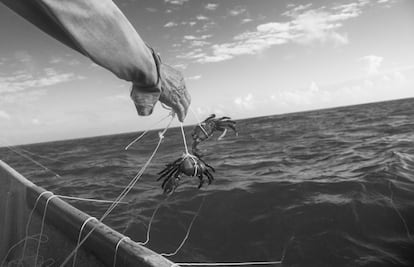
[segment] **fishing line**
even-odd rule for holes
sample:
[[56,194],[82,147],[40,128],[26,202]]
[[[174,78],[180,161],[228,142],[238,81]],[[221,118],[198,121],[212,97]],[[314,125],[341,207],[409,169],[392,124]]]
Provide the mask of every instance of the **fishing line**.
[[165,198],[158,204],[151,217],[150,220],[147,231],[146,236],[146,241],[144,242],[137,242],[141,245],[147,245],[150,239],[150,232],[153,220],[154,220],[156,214],[160,208],[169,197],[168,195],[166,198]]
[[[115,201],[108,209],[104,214],[99,221],[102,222],[113,210],[118,204],[132,189],[138,181],[142,176],[142,175],[150,163],[157,152],[164,138],[164,135],[168,129],[174,118],[174,116],[173,115],[170,121],[166,127],[159,135],[159,140],[156,147],[151,155],[145,164],[137,174],[125,188],[121,193],[116,199]],[[79,243],[76,247],[75,250],[70,253],[64,261],[60,266],[65,266],[65,265],[70,259],[74,254],[74,251],[77,250],[87,239],[93,232],[96,228],[98,224],[97,225],[93,227]]]
[[25,252],[27,247],[27,239],[26,239],[29,235],[29,229],[32,218],[33,215],[39,201],[44,194],[50,193],[52,197],[53,193],[50,191],[45,191],[40,194],[39,195],[36,200],[34,205],[29,215],[28,220],[26,225],[25,234],[25,241],[23,247],[22,255],[21,260],[23,260],[25,256]]
[[166,119],[170,116],[174,116],[174,114],[170,113],[170,114],[151,125],[151,126],[135,139],[125,147],[125,150],[128,150],[132,145],[141,140],[144,136],[146,134],[154,127]]
[[[80,229],[78,237],[77,243],[78,245],[81,239],[82,233],[84,228],[89,221],[94,220],[99,221],[94,217],[89,217],[89,218],[85,220]],[[77,249],[75,249],[75,252],[73,258],[73,262],[72,266],[75,267],[76,263],[77,253]]]
[[412,241],[413,241],[413,239],[412,237],[406,221],[403,216],[397,208],[393,200],[393,195],[392,184],[390,180],[388,183],[388,187],[391,194],[389,198],[390,198],[390,202],[393,208],[398,215],[402,221],[408,238]]
[[3,142],[8,149],[17,154],[29,160],[40,167],[49,172],[55,175],[55,177],[61,178],[61,176],[55,172],[51,170],[39,162],[28,156],[20,152],[15,149],[14,149],[8,145]]
[[130,240],[130,238],[126,236],[125,236],[121,238],[117,243],[115,250],[113,262],[113,267],[116,267],[117,255],[119,247],[122,242],[122,241],[126,240]]
[[[52,195],[47,198],[43,214],[41,225],[40,236],[44,235],[43,234],[44,227],[46,215],[47,209],[48,204],[51,199],[58,197],[52,193]],[[39,241],[37,247],[35,260],[35,264],[37,264],[38,256],[39,256],[40,246],[41,243],[39,239]]]
[[250,262],[232,262],[212,263],[175,263],[171,265],[171,267],[188,266],[241,266],[260,265],[267,265],[278,264],[282,264],[282,261],[263,261],[261,262],[257,261],[254,261]]
[[33,156],[35,156],[41,158],[46,159],[50,161],[57,162],[63,162],[63,161],[56,159],[51,158],[46,156],[41,155],[28,151],[30,150],[24,149],[21,147],[20,146],[18,150],[24,151],[24,152]]
[[193,177],[197,175],[198,169],[198,163],[194,155],[193,155],[189,153],[187,144],[184,130],[182,121],[181,123],[180,121],[180,125],[183,141],[184,145],[186,154],[185,154],[184,158],[189,157],[193,160],[194,164],[194,170]]
[[189,151],[188,150],[186,139],[185,134],[183,127],[183,123],[181,122],[180,121],[180,125],[182,136],[185,149],[186,155],[190,155]]
[[190,104],[189,108],[190,110],[193,114],[197,121],[198,126],[199,126],[206,136],[207,137],[209,137],[209,135],[203,126],[202,127],[201,121],[198,116],[192,108]]
[[[43,243],[48,242],[48,238],[46,235],[40,236],[39,234],[35,234],[37,235],[28,236],[23,239],[19,241],[11,247],[10,248],[3,259],[0,265],[1,266],[5,266],[6,260],[10,253],[19,245],[23,242],[28,240],[32,240],[39,241]],[[19,266],[22,259],[16,260],[18,259],[11,261],[7,262],[10,263],[16,263],[17,266]],[[44,238],[44,240],[41,239]]]
[[[110,201],[112,200],[104,200],[96,199],[86,198],[74,197],[61,195],[57,195],[57,197],[64,199],[73,200],[89,202],[105,203],[109,203],[113,204],[115,201],[116,200]],[[118,202],[118,204],[129,204],[129,202]]]
[[204,195],[203,198],[196,213],[192,219],[191,223],[190,224],[185,236],[178,248],[175,251],[171,253],[163,253],[159,254],[162,256],[166,256],[167,257],[176,255],[184,245],[189,236],[191,229],[195,221],[199,214],[204,203],[206,197]]

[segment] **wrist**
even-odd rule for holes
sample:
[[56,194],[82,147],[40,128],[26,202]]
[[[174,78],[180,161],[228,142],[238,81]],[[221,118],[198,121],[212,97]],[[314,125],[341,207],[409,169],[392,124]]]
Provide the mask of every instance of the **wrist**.
[[147,50],[149,54],[149,58],[151,58],[152,59],[148,61],[148,64],[147,69],[148,69],[146,78],[141,82],[137,83],[138,82],[134,82],[134,85],[141,88],[148,88],[161,90],[161,61],[160,57],[152,47],[148,46],[147,45]]

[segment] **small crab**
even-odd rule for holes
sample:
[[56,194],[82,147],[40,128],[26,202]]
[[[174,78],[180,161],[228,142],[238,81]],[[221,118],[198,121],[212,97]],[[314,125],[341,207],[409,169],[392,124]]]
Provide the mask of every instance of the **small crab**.
[[194,155],[201,156],[201,151],[197,148],[198,144],[206,140],[213,135],[215,131],[219,131],[223,133],[217,138],[220,140],[226,135],[228,128],[232,129],[235,133],[237,137],[238,133],[236,127],[236,122],[229,117],[225,117],[217,118],[215,114],[211,114],[210,116],[201,123],[195,127],[192,133],[193,142],[192,147],[192,151]]
[[198,188],[202,187],[205,181],[204,176],[206,176],[210,185],[214,178],[210,171],[215,172],[215,169],[209,165],[200,158],[188,153],[183,155],[172,163],[167,164],[165,169],[158,173],[161,176],[156,180],[158,181],[164,178],[162,185],[165,194],[172,194],[178,186],[181,179],[183,175],[194,177],[198,177],[200,182]]

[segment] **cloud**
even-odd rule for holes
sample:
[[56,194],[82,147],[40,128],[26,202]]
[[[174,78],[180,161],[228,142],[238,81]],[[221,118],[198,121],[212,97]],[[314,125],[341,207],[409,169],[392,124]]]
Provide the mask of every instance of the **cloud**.
[[209,18],[203,15],[198,15],[197,14],[196,19],[200,21],[204,21],[209,20]]
[[186,80],[198,80],[202,78],[202,76],[200,75],[194,75],[196,76],[191,76],[186,78]]
[[[311,8],[312,4],[304,5],[289,5],[289,10],[283,13],[282,15],[289,18],[289,21],[277,22],[270,22],[258,25],[255,30],[246,31],[233,37],[231,41],[211,46],[210,50],[203,51],[205,57],[200,57],[200,53],[195,53],[196,57],[187,59],[200,63],[207,63],[228,60],[241,55],[254,55],[273,46],[291,43],[296,43],[302,45],[310,45],[316,43],[325,44],[329,43],[336,46],[341,45],[345,45],[349,43],[348,34],[339,32],[345,22],[361,15],[364,7],[369,3],[365,0],[360,0],[356,2],[329,7]],[[234,16],[243,13],[244,8],[238,7],[232,11]]]
[[185,21],[181,22],[181,25],[188,25],[193,26],[197,24],[197,22],[195,21]]
[[183,5],[184,3],[190,1],[188,0],[164,0],[165,3],[167,3],[175,5]]
[[241,23],[244,24],[244,23],[248,23],[253,21],[253,19],[249,18],[245,18],[243,19],[242,19]]
[[171,22],[166,23],[164,26],[164,27],[168,28],[177,26],[179,24],[176,23],[171,21]]
[[183,38],[183,42],[188,42],[190,47],[201,47],[206,46],[212,44],[209,42],[204,40],[211,38],[213,36],[211,35],[202,35],[198,36],[190,35],[185,35]]
[[0,100],[0,104],[2,105],[11,104],[13,105],[17,103],[27,105],[37,100],[41,97],[45,95],[46,95],[46,90],[31,90],[29,91],[17,92],[1,94]]
[[31,121],[32,124],[37,125],[41,124],[41,121],[37,118],[33,118]]
[[2,110],[0,110],[0,119],[4,119],[9,120],[11,119],[11,116],[6,112]]
[[22,50],[18,51],[17,50],[14,54],[15,59],[19,62],[22,63],[28,63],[33,61],[33,57],[26,51]]
[[[305,110],[325,108],[386,100],[399,98],[410,97],[414,97],[409,81],[414,67],[395,69],[384,72],[378,72],[377,74],[357,80],[348,81],[343,83],[326,86],[319,86],[316,82],[312,81],[308,87],[294,90],[283,90],[274,92],[269,99],[269,108],[273,105],[277,112],[289,112],[301,110]],[[265,103],[265,99],[261,102]]]
[[237,97],[234,101],[234,102],[239,108],[246,109],[250,109],[248,110],[254,109],[254,99],[252,94],[250,92],[247,96],[241,97]]
[[230,16],[238,16],[246,12],[248,10],[244,7],[240,6],[236,6],[236,7],[230,10],[229,13]]
[[146,8],[145,9],[149,12],[154,13],[158,11],[156,8],[148,7]]
[[45,68],[42,75],[36,75],[26,72],[19,72],[13,75],[0,76],[0,94],[5,93],[10,93],[22,91],[27,89],[44,87],[54,85],[72,80],[81,79],[81,77],[77,76],[73,73],[60,73],[52,68]]
[[212,35],[203,35],[199,36],[189,35],[185,35],[184,38],[186,40],[204,40],[212,37]]
[[215,3],[207,3],[209,4],[205,5],[205,9],[210,10],[216,10],[219,5]]
[[379,56],[373,55],[367,55],[369,56],[365,56],[360,59],[365,64],[365,68],[364,68],[368,75],[370,75],[377,74],[382,63],[384,58]]

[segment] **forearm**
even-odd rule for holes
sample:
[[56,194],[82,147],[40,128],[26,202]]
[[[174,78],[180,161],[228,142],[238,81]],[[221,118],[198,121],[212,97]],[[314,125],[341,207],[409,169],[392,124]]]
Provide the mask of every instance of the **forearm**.
[[152,54],[128,20],[111,0],[2,0],[3,3],[50,35],[74,49],[89,57],[97,64],[109,70],[122,79],[132,82],[137,85],[148,86],[155,85],[157,78],[157,73]]

